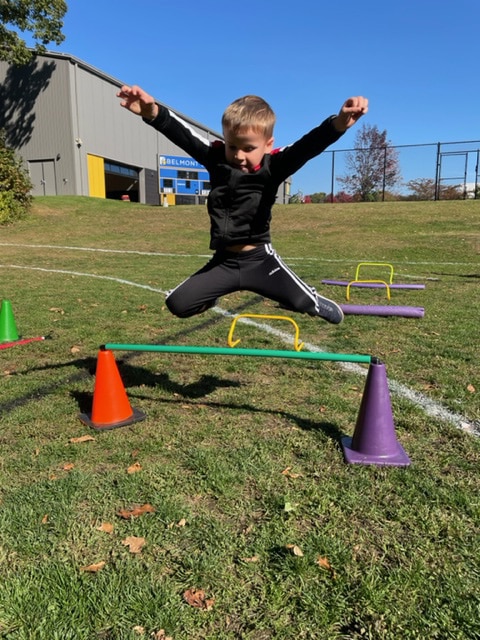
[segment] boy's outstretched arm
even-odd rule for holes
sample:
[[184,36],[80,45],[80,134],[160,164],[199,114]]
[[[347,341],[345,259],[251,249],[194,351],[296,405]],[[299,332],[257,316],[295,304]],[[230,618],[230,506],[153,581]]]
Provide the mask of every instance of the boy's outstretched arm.
[[154,98],[145,92],[144,90],[137,86],[131,86],[123,85],[117,95],[121,100],[120,105],[128,110],[149,120],[153,120],[158,114],[158,106],[155,102]]
[[359,118],[368,112],[368,99],[361,96],[348,98],[342,106],[339,113],[332,121],[334,128],[338,131],[343,133],[349,128],[356,123]]

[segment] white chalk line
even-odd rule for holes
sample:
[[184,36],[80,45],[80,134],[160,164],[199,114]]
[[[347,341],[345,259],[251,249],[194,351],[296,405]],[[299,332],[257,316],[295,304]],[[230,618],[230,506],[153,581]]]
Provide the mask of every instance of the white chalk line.
[[[441,405],[404,385],[393,380],[388,380],[389,389],[398,396],[407,400],[421,409],[429,416],[440,419],[453,425],[463,431],[476,436],[480,436],[480,427],[469,421],[463,416],[450,411]],[[66,270],[8,264],[0,264],[0,268],[9,269],[20,269],[82,277],[86,277],[106,280],[151,291],[155,293],[166,294],[164,290],[117,277]],[[292,340],[292,336],[268,324],[258,322],[248,318],[240,318],[239,321],[254,326],[264,332],[275,336],[285,343],[290,344]],[[354,363],[336,362],[344,370],[359,375],[366,376],[368,370]],[[232,313],[216,305],[211,310],[225,317],[235,317]],[[311,343],[304,343],[305,349],[311,352],[321,353],[325,350]]]
[[211,257],[211,254],[199,255],[181,254],[177,253],[153,252],[134,250],[127,250],[84,247],[56,245],[32,244],[8,243],[0,242],[0,246],[8,246],[22,248],[54,249],[61,250],[65,250],[85,252],[93,252],[119,254],[129,254],[149,256],[169,257],[192,258],[192,257],[207,258]]
[[[23,248],[53,249],[86,252],[93,252],[119,254],[129,254],[149,256],[185,258],[210,258],[213,254],[190,254],[146,251],[134,250],[112,249],[88,247],[36,244],[28,244],[0,242],[0,246],[7,246]],[[480,262],[453,262],[409,261],[396,261],[396,264],[411,265],[438,266],[480,266]],[[353,261],[347,259],[332,259],[312,257],[300,257],[283,257],[285,261],[313,262],[336,263],[349,263]],[[365,262],[370,260],[368,258],[359,258],[355,262]]]

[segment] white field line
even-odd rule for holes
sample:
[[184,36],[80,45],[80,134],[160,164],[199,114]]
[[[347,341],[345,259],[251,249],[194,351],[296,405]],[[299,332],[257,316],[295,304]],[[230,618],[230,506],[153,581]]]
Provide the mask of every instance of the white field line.
[[0,242],[0,246],[7,246],[23,248],[53,249],[86,252],[112,253],[115,254],[129,254],[149,256],[169,257],[192,258],[192,257],[207,258],[211,257],[211,254],[199,255],[159,252],[153,252],[133,250],[123,250],[85,247],[54,245],[32,244],[9,243]]
[[[48,249],[67,250],[86,252],[113,253],[114,254],[128,254],[163,257],[192,258],[210,258],[213,254],[189,254],[131,250],[110,249],[89,247],[54,245],[12,243],[0,242],[0,246],[10,247]],[[437,261],[433,262],[429,261],[396,261],[396,264],[412,265],[443,266],[480,266],[478,262],[445,262]],[[345,259],[331,259],[311,257],[300,257],[284,257],[284,261],[313,262],[336,263],[342,264],[352,262],[351,260]],[[363,262],[369,260],[360,258],[355,262]],[[412,278],[417,276],[408,276]]]
[[[480,427],[471,422],[463,416],[452,412],[436,402],[396,381],[388,380],[389,388],[396,395],[407,400],[421,409],[429,416],[440,419],[452,424],[459,429],[476,436],[480,436]],[[167,291],[157,288],[116,277],[66,270],[8,264],[0,264],[1,269],[20,269],[50,273],[54,273],[80,277],[86,277],[106,280],[140,288],[165,295]],[[254,326],[263,331],[277,337],[286,344],[291,344],[292,336],[265,323],[257,322],[247,318],[240,318],[239,321]],[[354,363],[347,363],[337,362],[338,366],[345,370],[359,375],[366,376],[368,370]],[[306,350],[316,353],[326,351],[316,345],[306,342],[304,345]],[[215,305],[211,310],[226,317],[235,317],[231,313]]]

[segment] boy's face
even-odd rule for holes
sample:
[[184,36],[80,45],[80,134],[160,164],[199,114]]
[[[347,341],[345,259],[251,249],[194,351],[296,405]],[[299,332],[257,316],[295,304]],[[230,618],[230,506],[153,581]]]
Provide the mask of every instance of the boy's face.
[[273,137],[267,139],[264,134],[251,129],[246,129],[240,132],[234,133],[228,130],[224,130],[226,160],[229,164],[245,173],[253,172],[257,169],[261,162],[264,155],[271,152],[274,140]]

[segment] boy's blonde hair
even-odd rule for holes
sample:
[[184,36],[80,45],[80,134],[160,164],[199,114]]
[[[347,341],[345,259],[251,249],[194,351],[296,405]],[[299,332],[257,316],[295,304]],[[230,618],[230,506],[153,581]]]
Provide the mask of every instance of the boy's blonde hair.
[[260,97],[253,95],[248,95],[237,99],[228,106],[225,111],[222,118],[222,126],[224,130],[228,130],[236,134],[240,133],[247,129],[251,129],[262,134],[268,139],[272,137],[275,121],[275,115],[272,109],[268,103]]

